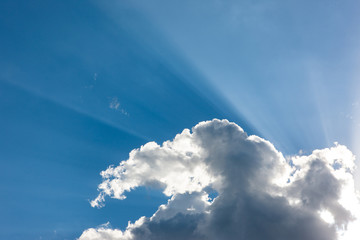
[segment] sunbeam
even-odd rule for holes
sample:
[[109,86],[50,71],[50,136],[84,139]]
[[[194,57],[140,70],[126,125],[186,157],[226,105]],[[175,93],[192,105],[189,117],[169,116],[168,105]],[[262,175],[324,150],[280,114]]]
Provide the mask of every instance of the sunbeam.
[[292,1],[212,0],[201,1],[185,0],[180,1],[162,0],[53,1],[1,0],[0,5],[0,155],[2,173],[0,177],[1,205],[0,238],[9,240],[28,239],[134,240],[143,239],[201,240],[236,239],[302,240],[306,239],[353,240],[359,233],[359,209],[360,171],[354,168],[354,163],[360,166],[353,154],[360,156],[359,42],[360,2],[355,0]]
[[127,129],[115,123],[108,119],[105,119],[98,115],[94,115],[82,109],[76,107],[76,105],[70,105],[64,102],[63,101],[62,103],[60,99],[52,99],[51,96],[47,96],[43,93],[42,93],[35,89],[31,89],[31,88],[27,86],[23,86],[18,83],[13,83],[8,81],[0,80],[3,84],[12,85],[10,86],[18,88],[27,93],[43,100],[67,109],[75,113],[86,117],[96,121],[100,123],[101,124],[108,126],[116,130],[123,132],[128,133],[131,135],[136,137],[147,141],[151,139],[137,132],[132,129]]

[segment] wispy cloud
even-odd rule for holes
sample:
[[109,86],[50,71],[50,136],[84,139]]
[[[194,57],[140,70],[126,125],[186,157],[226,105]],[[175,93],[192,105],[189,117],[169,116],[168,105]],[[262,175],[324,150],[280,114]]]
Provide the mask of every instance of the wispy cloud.
[[110,98],[109,104],[109,108],[114,110],[117,111],[118,111],[127,116],[129,116],[129,114],[126,110],[122,108],[120,103],[117,97],[114,97]]

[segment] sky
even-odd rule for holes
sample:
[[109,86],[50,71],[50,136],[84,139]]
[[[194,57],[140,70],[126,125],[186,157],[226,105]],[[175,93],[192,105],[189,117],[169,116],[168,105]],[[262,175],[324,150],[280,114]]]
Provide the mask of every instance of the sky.
[[[252,240],[265,238],[254,228],[261,228],[268,239],[289,239],[295,231],[300,239],[354,240],[360,206],[356,193],[360,188],[360,179],[355,156],[360,155],[360,71],[360,27],[359,2],[354,0],[336,1],[266,1],[232,0],[222,1],[108,0],[48,1],[2,0],[0,4],[0,204],[0,238],[9,240],[24,239],[176,239],[244,239]],[[306,233],[290,223],[300,224]]]

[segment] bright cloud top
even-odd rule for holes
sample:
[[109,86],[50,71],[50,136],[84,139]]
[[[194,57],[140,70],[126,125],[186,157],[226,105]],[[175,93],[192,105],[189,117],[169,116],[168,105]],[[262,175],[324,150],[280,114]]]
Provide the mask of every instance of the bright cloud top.
[[[106,196],[119,199],[126,199],[126,193],[140,186],[161,187],[165,195],[170,197],[168,203],[160,206],[151,218],[143,217],[134,223],[130,223],[125,231],[109,228],[105,226],[85,230],[79,239],[84,240],[110,239],[127,240],[152,239],[156,240],[167,239],[211,239],[237,239],[256,240],[260,239],[279,240],[291,239],[296,240],[354,240],[359,234],[360,202],[354,187],[353,172],[355,167],[353,154],[344,146],[336,144],[331,148],[316,150],[309,156],[294,156],[287,159],[269,142],[257,136],[249,136],[237,125],[226,120],[215,120],[198,123],[192,130],[186,129],[172,140],[164,142],[161,146],[153,142],[147,143],[139,149],[132,150],[127,161],[122,161],[118,167],[111,166],[101,173],[103,181],[99,186],[100,195],[90,203],[94,207],[104,206]],[[219,195],[214,199],[210,199],[209,194],[214,191]]]

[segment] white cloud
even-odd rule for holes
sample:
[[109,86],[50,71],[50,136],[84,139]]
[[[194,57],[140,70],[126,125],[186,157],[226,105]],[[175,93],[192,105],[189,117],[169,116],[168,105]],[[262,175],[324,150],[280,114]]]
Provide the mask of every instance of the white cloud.
[[[128,160],[121,162],[117,167],[111,166],[101,173],[103,181],[99,186],[100,195],[90,203],[95,207],[103,206],[106,196],[119,199],[126,199],[126,193],[140,186],[161,187],[165,195],[170,197],[168,203],[160,206],[151,218],[143,217],[123,231],[102,227],[88,229],[80,236],[79,240],[102,239],[157,239],[240,239],[255,240],[260,239],[279,240],[288,239],[301,240],[305,239],[328,240],[354,240],[359,228],[360,204],[355,192],[352,173],[355,167],[353,154],[344,146],[337,144],[331,148],[316,150],[308,156],[294,156],[287,160],[275,148],[271,143],[257,136],[249,136],[237,125],[226,120],[214,120],[200,123],[191,130],[186,129],[171,141],[166,141],[161,145],[151,142],[131,152]],[[213,200],[209,199],[209,193],[215,190],[219,195]]]
[[112,99],[111,97],[111,100],[109,104],[109,108],[112,109],[118,110],[120,106],[120,102],[119,102],[117,97],[113,97]]
[[111,98],[110,99],[109,104],[109,108],[115,110],[115,111],[119,111],[123,114],[127,116],[129,115],[127,111],[125,109],[121,108],[121,105],[117,97],[113,97]]

